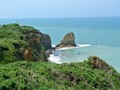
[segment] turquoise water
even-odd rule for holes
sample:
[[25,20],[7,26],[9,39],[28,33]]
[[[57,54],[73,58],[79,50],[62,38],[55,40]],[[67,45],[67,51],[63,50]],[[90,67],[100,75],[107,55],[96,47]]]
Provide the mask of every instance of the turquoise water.
[[74,49],[65,50],[62,50],[58,58],[60,58],[60,61],[63,62],[69,62],[67,63],[71,62],[75,62],[73,61],[77,62],[85,60],[87,57],[95,55],[98,56],[104,60],[108,63],[113,66],[119,71],[120,71],[120,59],[119,61],[120,53],[120,47],[116,47],[102,46],[91,46],[87,47],[83,47]]
[[57,60],[59,60],[59,62],[78,62],[82,61],[87,58],[87,57],[92,55],[96,55],[100,57],[105,60],[106,60],[106,62],[113,66],[119,71],[120,71],[120,59],[119,61],[120,53],[120,17],[103,17],[97,18],[97,17],[95,18],[53,18],[35,19],[0,19],[0,24],[15,23],[19,21],[20,24],[23,25],[30,25],[38,29],[42,32],[46,33],[50,35],[52,40],[52,44],[54,45],[58,44],[65,34],[69,32],[74,32],[74,33],[76,37],[76,43],[79,44],[89,44],[92,46],[86,46],[78,48],[56,51],[54,57],[51,57]]
[[75,33],[76,38],[76,42],[79,43],[87,43],[97,45],[97,44],[111,46],[120,46],[120,17],[103,17],[99,18],[54,18],[36,19],[0,19],[0,24],[13,23],[19,22],[22,25],[28,25],[33,26],[41,31],[50,35],[52,39],[52,43],[54,44],[58,44],[63,37],[67,32],[71,32],[71,31]]

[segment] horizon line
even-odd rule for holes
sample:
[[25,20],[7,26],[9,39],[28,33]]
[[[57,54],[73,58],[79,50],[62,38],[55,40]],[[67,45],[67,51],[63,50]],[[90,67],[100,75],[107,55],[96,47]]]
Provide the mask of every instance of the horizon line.
[[100,18],[109,17],[107,18],[112,17],[120,17],[120,16],[81,16],[79,17],[22,17],[24,18],[20,17],[3,17],[1,18],[0,16],[0,19],[46,19],[44,18],[48,19],[46,18],[50,19],[54,18],[52,19],[57,18]]

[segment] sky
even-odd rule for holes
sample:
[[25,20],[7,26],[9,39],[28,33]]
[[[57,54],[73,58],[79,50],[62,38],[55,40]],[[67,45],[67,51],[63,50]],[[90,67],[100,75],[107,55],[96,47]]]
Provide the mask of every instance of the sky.
[[120,0],[0,0],[0,18],[44,18],[65,17],[97,17],[116,16],[120,16]]

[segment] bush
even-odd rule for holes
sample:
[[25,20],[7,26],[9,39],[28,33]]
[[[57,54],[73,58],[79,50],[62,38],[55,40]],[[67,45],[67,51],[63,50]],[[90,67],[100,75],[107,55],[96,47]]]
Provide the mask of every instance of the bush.
[[[120,78],[120,74],[118,73],[112,68],[108,71],[106,73],[106,70],[102,69],[95,69],[87,62],[91,62],[90,61],[91,60],[86,61],[79,63],[62,64],[60,65],[48,62],[34,62],[20,61],[4,65],[0,65],[0,90],[9,89],[9,90],[13,89],[20,90],[38,90],[36,89],[45,90],[85,90],[97,90],[95,89],[102,90],[119,90],[120,88],[120,81],[119,83]],[[110,67],[109,65],[108,67]]]

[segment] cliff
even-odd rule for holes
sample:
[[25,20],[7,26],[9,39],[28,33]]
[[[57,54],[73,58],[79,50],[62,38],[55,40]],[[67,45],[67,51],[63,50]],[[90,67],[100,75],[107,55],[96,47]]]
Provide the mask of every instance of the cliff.
[[0,57],[1,55],[0,62],[3,63],[7,63],[20,60],[37,61],[47,61],[47,59],[45,55],[45,52],[46,50],[51,48],[51,40],[49,35],[45,34],[44,34],[40,32],[36,29],[32,27],[28,26],[21,26],[17,24],[7,24],[9,25],[4,25],[0,27]]

